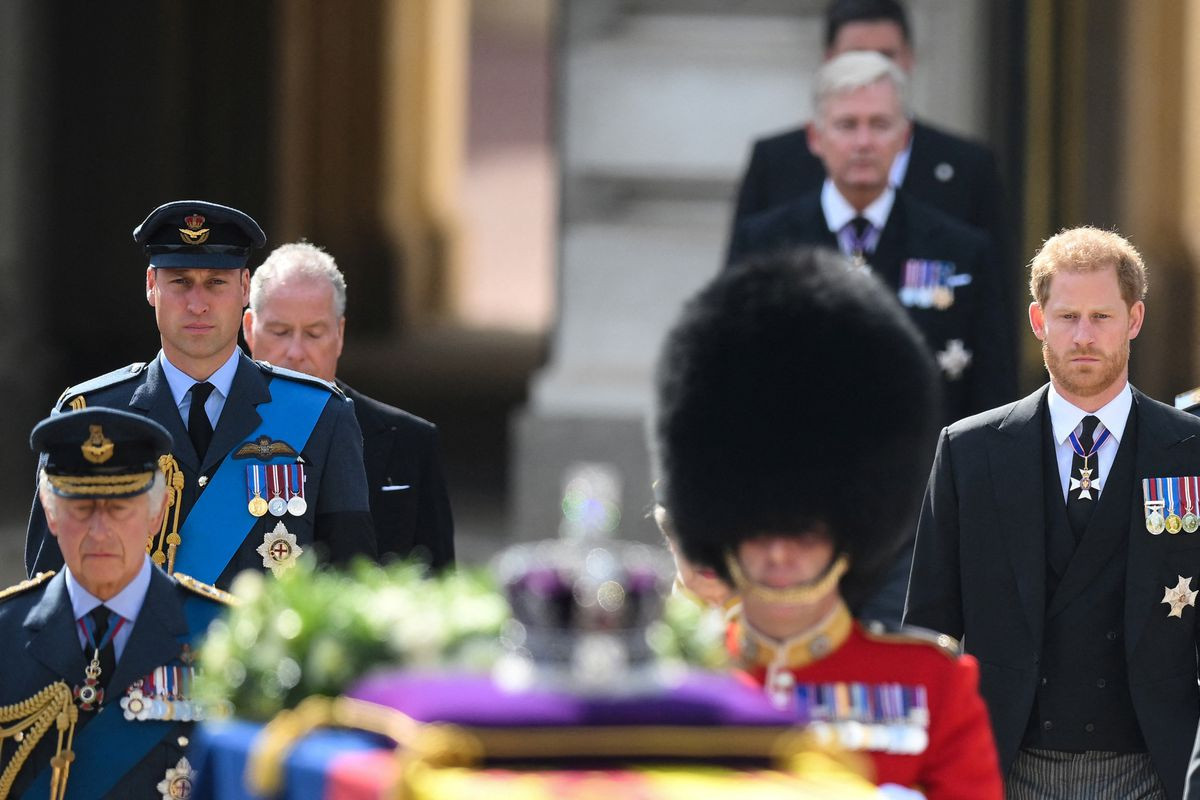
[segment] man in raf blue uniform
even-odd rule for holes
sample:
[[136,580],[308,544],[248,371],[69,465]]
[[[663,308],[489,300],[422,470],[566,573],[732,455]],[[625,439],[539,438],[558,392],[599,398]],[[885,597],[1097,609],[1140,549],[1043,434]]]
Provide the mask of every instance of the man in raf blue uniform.
[[30,444],[43,455],[38,494],[47,526],[66,562],[61,572],[44,572],[0,593],[0,637],[9,652],[0,670],[0,797],[62,798],[68,786],[72,797],[188,797],[193,772],[185,755],[193,722],[203,716],[203,709],[191,700],[192,658],[200,634],[232,598],[179,572],[173,578],[154,566],[144,547],[148,536],[157,534],[167,507],[166,478],[158,468],[159,459],[171,451],[172,437],[162,426],[138,414],[102,407],[54,414],[34,427]]
[[[168,487],[168,513],[149,545],[150,558],[169,573],[177,570],[225,588],[239,571],[250,568],[286,571],[304,551],[338,563],[360,554],[374,557],[376,548],[369,509],[360,430],[351,405],[336,386],[316,378],[251,360],[237,347],[237,334],[249,291],[248,253],[266,242],[255,220],[237,209],[201,201],[176,201],[156,208],[132,234],[147,255],[146,296],[155,313],[163,348],[151,362],[134,364],[67,389],[56,404],[56,413],[96,405],[128,409],[154,419],[172,434],[176,447],[160,462]],[[25,558],[29,575],[64,563],[36,502],[28,528]]]

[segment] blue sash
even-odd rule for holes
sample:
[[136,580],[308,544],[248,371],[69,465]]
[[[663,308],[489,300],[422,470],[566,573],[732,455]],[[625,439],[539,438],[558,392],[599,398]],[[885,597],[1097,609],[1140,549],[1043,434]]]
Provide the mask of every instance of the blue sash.
[[[155,747],[178,721],[153,721],[133,722],[125,720],[119,703],[115,702],[103,706],[94,719],[75,734],[73,747],[76,757],[69,770],[66,800],[91,800],[102,797]],[[39,774],[30,787],[22,796],[24,800],[43,800],[49,796],[49,785],[52,769],[48,764]],[[50,730],[45,736],[56,736],[55,730]]]
[[[245,469],[232,458],[232,450],[222,462],[184,521],[180,531],[181,542],[175,561],[175,570],[191,576],[204,583],[214,584],[258,520],[248,512],[246,505]],[[330,396],[329,391],[287,379],[274,379],[270,385],[272,400],[256,407],[262,422],[246,439],[253,440],[260,436],[288,442],[299,452],[303,450]]]

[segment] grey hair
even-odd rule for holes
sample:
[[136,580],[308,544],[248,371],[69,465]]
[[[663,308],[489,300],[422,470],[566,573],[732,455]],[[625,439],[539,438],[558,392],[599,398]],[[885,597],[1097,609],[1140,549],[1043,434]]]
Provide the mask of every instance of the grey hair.
[[819,120],[823,105],[832,98],[866,87],[881,81],[889,81],[895,89],[898,101],[904,116],[911,120],[913,116],[908,79],[904,72],[890,59],[874,51],[848,51],[825,63],[818,71],[813,81],[813,107]]
[[272,286],[294,276],[327,280],[333,290],[333,301],[335,317],[344,317],[346,304],[346,280],[332,256],[323,249],[306,241],[301,241],[278,246],[253,273],[250,284],[249,303],[251,309],[256,312],[260,310]]
[[[149,501],[150,519],[155,518],[165,499],[166,489],[165,477],[162,471],[156,468],[152,484],[147,491]],[[39,473],[38,492],[44,508],[48,516],[56,515],[58,501],[62,498],[51,490],[45,471],[43,468]]]

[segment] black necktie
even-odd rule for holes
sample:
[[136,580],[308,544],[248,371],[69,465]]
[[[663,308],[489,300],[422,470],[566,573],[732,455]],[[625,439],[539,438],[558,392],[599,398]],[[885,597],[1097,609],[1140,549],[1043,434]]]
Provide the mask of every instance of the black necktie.
[[865,218],[857,215],[847,225],[850,240],[848,243],[851,256],[861,263],[864,257],[871,254],[871,248],[868,248],[868,239],[872,230],[872,224]]
[[[115,669],[116,656],[112,637],[99,649],[99,664],[101,671],[99,678],[99,684],[102,688],[107,686]],[[88,615],[92,623],[92,638],[95,645],[103,642],[107,633],[112,615],[107,607],[103,605],[98,605]],[[86,654],[89,662],[95,651]]]
[[189,436],[194,446],[199,460],[203,461],[213,434],[213,428],[204,407],[207,399],[214,388],[209,382],[200,382],[193,385],[191,389],[191,403],[189,412],[188,425]]
[[[1085,459],[1075,452],[1072,457],[1070,477],[1068,495],[1067,510],[1071,526],[1077,542],[1082,539],[1083,535],[1099,497],[1098,484],[1100,477],[1097,454],[1093,454],[1088,458],[1085,472]],[[1078,439],[1083,452],[1090,453],[1094,445],[1094,434],[1099,421],[1097,417],[1089,415],[1082,420],[1082,428]]]

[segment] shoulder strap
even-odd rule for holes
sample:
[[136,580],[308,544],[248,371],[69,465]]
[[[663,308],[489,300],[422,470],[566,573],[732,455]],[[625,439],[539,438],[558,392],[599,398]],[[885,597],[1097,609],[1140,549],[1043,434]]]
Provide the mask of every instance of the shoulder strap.
[[115,385],[138,376],[148,365],[144,362],[136,362],[127,366],[67,388],[60,396],[55,404],[55,408],[62,410],[65,403],[70,402],[71,410],[78,410],[86,406],[85,394]]
[[51,578],[55,574],[55,570],[51,570],[37,573],[34,577],[23,580],[16,584],[6,588],[0,591],[0,600],[15,596],[35,587],[40,585]]

